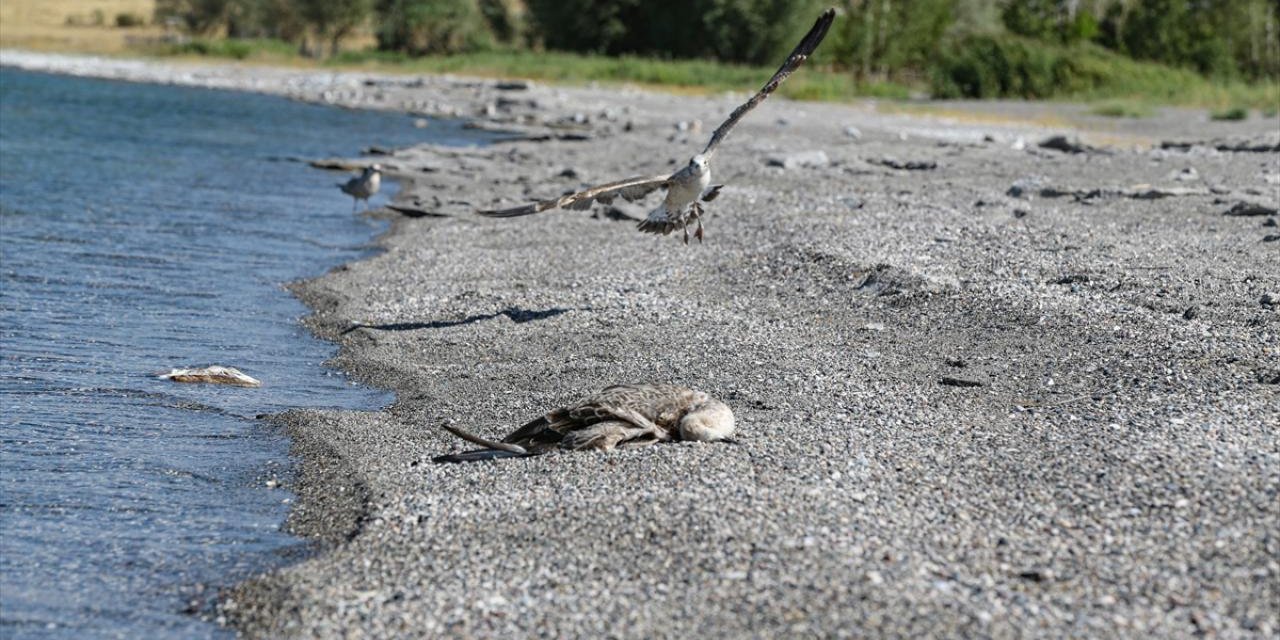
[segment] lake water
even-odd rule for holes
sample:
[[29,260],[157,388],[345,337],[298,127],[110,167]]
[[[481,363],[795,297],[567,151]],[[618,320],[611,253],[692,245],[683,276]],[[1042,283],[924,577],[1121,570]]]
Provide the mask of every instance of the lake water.
[[[335,348],[310,336],[296,321],[306,310],[280,286],[366,254],[380,224],[351,214],[351,200],[333,186],[346,175],[322,172],[281,157],[354,156],[366,145],[399,146],[425,141],[474,145],[483,139],[446,121],[418,130],[407,116],[326,108],[259,95],[69,78],[0,69],[0,637],[55,637],[229,637],[232,633],[183,610],[206,607],[218,588],[296,556],[306,543],[279,531],[292,495],[267,483],[289,475],[288,442],[279,430],[253,417],[294,407],[375,408],[391,401],[387,394],[355,386],[323,364]],[[170,383],[151,375],[174,366],[232,365],[263,381],[258,389]]]

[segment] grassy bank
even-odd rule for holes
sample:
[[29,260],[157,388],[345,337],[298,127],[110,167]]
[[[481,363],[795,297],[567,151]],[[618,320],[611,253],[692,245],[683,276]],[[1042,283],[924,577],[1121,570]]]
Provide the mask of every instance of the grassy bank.
[[[453,73],[492,77],[517,77],[564,83],[630,83],[685,92],[742,91],[760,84],[774,68],[725,64],[711,61],[663,60],[634,57],[612,57],[553,52],[491,51],[415,58],[372,50],[346,52],[322,62],[299,56],[292,45],[270,40],[198,40],[182,45],[153,46],[139,51],[148,55],[218,57],[280,65],[363,70],[397,73]],[[1016,69],[1013,75],[1025,79],[1027,86],[1001,87],[998,81],[974,71],[977,81],[988,85],[982,97],[1044,98],[1098,102],[1100,114],[1142,118],[1158,105],[1178,105],[1222,111],[1244,109],[1274,114],[1280,101],[1280,83],[1212,82],[1192,72],[1129,60],[1094,48],[1085,55],[1072,57],[1065,50],[1046,62],[1038,58],[1020,64],[1031,70]],[[965,97],[965,92],[935,80],[915,86],[889,82],[859,83],[849,74],[814,65],[797,74],[782,87],[781,93],[796,99],[839,101],[863,97],[902,98],[933,93],[948,97]],[[986,69],[967,58],[949,68],[965,71]],[[1011,64],[1003,59],[994,62],[989,67]],[[1039,68],[1043,77],[1032,75]]]
[[[1119,117],[1146,117],[1159,105],[1197,106],[1220,114],[1259,113],[1274,115],[1280,105],[1280,83],[1213,82],[1189,71],[1130,60],[1093,47],[1078,50],[1002,38],[950,49],[936,60],[934,73],[910,83],[856,81],[850,73],[812,64],[783,85],[780,93],[795,99],[839,101],[870,97],[894,99],[922,96],[1072,100],[1096,103],[1095,114]],[[299,55],[295,45],[276,40],[197,39],[181,44],[161,44],[157,27],[125,29],[47,23],[18,29],[20,16],[8,15],[0,46],[72,52],[192,59],[230,59],[255,64],[332,69],[355,69],[391,73],[422,74],[452,73],[490,77],[518,77],[557,83],[627,83],[684,93],[744,91],[758,86],[774,68],[694,60],[662,60],[630,56],[614,57],[568,53],[498,50],[416,58],[364,48],[321,61]]]

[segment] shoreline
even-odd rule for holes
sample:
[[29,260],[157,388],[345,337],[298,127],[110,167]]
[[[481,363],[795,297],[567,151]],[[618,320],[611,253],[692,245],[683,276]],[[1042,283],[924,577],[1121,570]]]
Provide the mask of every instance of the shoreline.
[[[496,81],[375,76],[298,79],[315,73],[227,67],[225,73],[180,71],[181,81],[263,86],[345,106],[427,106],[417,113],[469,115],[528,138],[479,148],[413,147],[377,156],[405,181],[396,201],[421,217],[397,217],[377,242],[384,252],[290,287],[314,312],[305,324],[341,348],[333,363],[355,380],[396,391],[396,404],[379,412],[295,411],[283,415],[299,460],[298,504],[287,525],[327,542],[327,551],[232,589],[221,609],[249,637],[363,634],[533,635],[1004,634],[1041,624],[1052,632],[1268,635],[1280,628],[1274,608],[1280,553],[1264,531],[1280,514],[1273,503],[1280,460],[1275,424],[1276,308],[1260,301],[1280,288],[1264,218],[1224,217],[1232,201],[1275,203],[1280,171],[1275,154],[1120,149],[1071,155],[1035,147],[1048,128],[880,113],[855,106],[769,101],[747,119],[716,160],[724,183],[702,246],[639,235],[628,224],[573,211],[498,222],[467,215],[470,211],[682,162],[740,97],[681,98],[632,90],[542,87],[503,90]],[[608,383],[667,379],[703,389],[729,402],[743,426],[740,446],[676,445],[604,455],[570,454],[459,467],[428,462],[460,444],[431,426],[446,416],[490,435]],[[1198,130],[1257,138],[1266,122],[1170,125],[1170,139]],[[815,166],[773,167],[805,152],[826,154]],[[1130,195],[1139,183],[1170,194],[1156,201]],[[894,169],[890,160],[934,164],[931,170]],[[958,377],[983,386],[938,384]],[[171,71],[140,63],[155,78]]]

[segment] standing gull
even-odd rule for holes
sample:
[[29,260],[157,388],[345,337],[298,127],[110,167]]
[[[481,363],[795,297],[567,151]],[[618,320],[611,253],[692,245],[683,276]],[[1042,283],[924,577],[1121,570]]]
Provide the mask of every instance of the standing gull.
[[735,431],[734,415],[728,406],[703,392],[671,385],[653,384],[614,385],[568,406],[551,411],[529,422],[499,441],[488,440],[447,424],[441,426],[455,435],[484,449],[436,457],[435,462],[464,462],[504,457],[521,457],[535,455],[556,449],[609,451],[615,448],[633,448],[665,441],[719,441],[729,439]]
[[381,167],[378,163],[364,168],[360,176],[352,178],[345,183],[338,183],[337,186],[345,193],[353,197],[353,214],[356,210],[359,201],[364,200],[367,207],[368,199],[379,191],[381,178]]
[[609,205],[618,195],[629,201],[637,200],[658,189],[667,189],[664,201],[639,223],[638,229],[643,232],[667,235],[677,229],[684,230],[684,243],[688,243],[688,223],[697,221],[695,236],[701,242],[703,238],[702,216],[703,212],[702,202],[709,202],[717,196],[722,185],[710,186],[711,176],[710,163],[717,148],[737,123],[750,111],[763,101],[808,58],[824,38],[835,16],[835,9],[828,9],[822,13],[814,25],[762,89],[732,112],[726,121],[717,128],[703,151],[691,158],[688,164],[673,174],[647,177],[635,177],[593,187],[557,198],[507,209],[479,211],[481,215],[493,217],[515,217],[533,214],[556,208],[583,210],[591,207],[594,201]]

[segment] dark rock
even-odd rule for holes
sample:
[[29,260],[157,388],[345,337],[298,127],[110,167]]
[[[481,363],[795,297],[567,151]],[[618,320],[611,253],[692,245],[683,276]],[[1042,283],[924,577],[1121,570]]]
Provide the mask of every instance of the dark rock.
[[1271,242],[1280,241],[1280,234],[1268,234],[1263,237],[1262,242]]
[[1100,151],[1096,148],[1082,143],[1078,138],[1070,137],[1063,135],[1055,135],[1041,141],[1038,146],[1042,148],[1051,149],[1074,154],[1095,152]]
[[1029,569],[1023,571],[1018,574],[1019,578],[1033,582],[1039,583],[1048,580],[1050,576],[1047,571],[1039,569]]
[[1022,209],[1016,209],[1011,213],[1015,219],[1020,219],[1024,218],[1029,215],[1029,211]]
[[933,161],[901,161],[894,158],[882,158],[871,162],[892,168],[902,170],[932,170],[937,168],[937,163]]
[[1090,277],[1086,274],[1069,274],[1050,281],[1047,284],[1065,285],[1081,283],[1086,283],[1090,281]]
[[949,376],[943,376],[939,379],[939,383],[945,386],[966,387],[978,387],[985,386],[983,382]]
[[593,219],[605,219],[615,221],[626,221],[633,222],[641,219],[631,215],[615,205],[611,205],[603,209],[596,211],[592,216]]
[[529,90],[534,86],[532,82],[528,80],[511,80],[499,81],[493,85],[495,89],[505,91],[518,91]]
[[1273,207],[1269,207],[1261,204],[1241,201],[1236,203],[1222,215],[1237,217],[1254,216],[1275,216],[1279,211]]
[[1183,312],[1182,317],[1186,320],[1191,320],[1195,319],[1198,315],[1198,308],[1195,306],[1190,306]]

